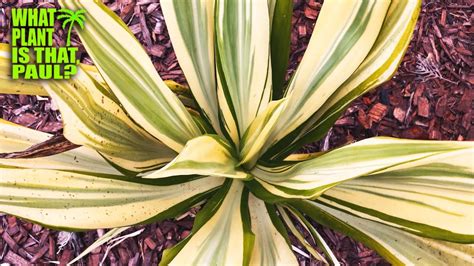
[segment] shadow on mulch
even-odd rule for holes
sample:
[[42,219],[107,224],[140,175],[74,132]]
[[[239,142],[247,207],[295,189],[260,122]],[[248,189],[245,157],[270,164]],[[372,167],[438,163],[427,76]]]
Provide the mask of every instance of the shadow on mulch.
[[[306,151],[326,150],[369,137],[381,135],[417,139],[456,140],[474,140],[474,131],[472,126],[473,92],[474,75],[472,71],[473,47],[471,27],[472,15],[469,0],[425,1],[419,21],[408,51],[396,75],[382,86],[355,101],[340,118],[324,139],[304,147]],[[64,265],[94,241],[104,230],[91,231],[83,233],[71,233],[54,231],[7,215],[0,215],[0,261],[17,265],[42,264],[55,261]],[[157,0],[143,1],[127,0],[110,1],[104,0],[106,4],[122,18],[145,47],[162,77],[184,83],[184,77],[171,46],[159,4]],[[129,232],[145,228],[139,236],[126,240],[110,251],[104,263],[112,265],[148,265],[158,263],[162,250],[174,245],[189,234],[197,208],[176,219],[168,220],[146,226],[133,227]],[[62,127],[60,114],[48,98],[30,96],[0,95],[0,106],[3,118],[32,128],[61,135]],[[292,20],[293,26],[289,74],[294,72],[304,53],[321,6],[321,1],[307,0],[294,0],[295,10]],[[341,262],[346,265],[385,265],[388,264],[373,251],[350,238],[318,225],[322,235]],[[8,42],[8,18],[9,10],[4,0],[0,0],[0,42]],[[95,250],[80,263],[98,266],[107,248],[102,247]],[[18,0],[16,6],[53,5],[54,0]],[[296,253],[302,265],[320,265],[315,260]],[[56,45],[64,45],[63,31],[59,28],[55,40]],[[92,63],[82,47],[79,52],[84,63]],[[80,46],[78,38],[74,36],[73,45]],[[305,250],[293,240],[294,245]]]

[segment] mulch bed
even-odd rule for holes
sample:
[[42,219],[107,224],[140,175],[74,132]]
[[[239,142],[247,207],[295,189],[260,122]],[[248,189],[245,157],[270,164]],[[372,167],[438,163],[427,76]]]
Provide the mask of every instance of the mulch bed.
[[[426,1],[411,44],[399,70],[393,78],[377,89],[355,101],[341,117],[323,140],[307,146],[307,150],[325,150],[369,137],[381,135],[417,139],[456,140],[474,140],[474,131],[472,115],[474,75],[472,71],[473,32],[470,26],[473,20],[472,5],[468,0]],[[104,230],[75,233],[62,232],[48,229],[11,216],[0,214],[0,261],[17,265],[44,264],[54,261],[64,265],[94,241]],[[184,83],[184,77],[171,46],[162,14],[157,0],[105,0],[105,4],[120,15],[147,50],[162,77]],[[134,227],[127,232],[145,229],[140,235],[126,240],[109,252],[104,264],[117,265],[149,265],[158,263],[162,250],[175,244],[189,234],[197,209],[192,209],[181,217],[145,226]],[[3,118],[32,128],[60,135],[62,130],[61,117],[55,106],[47,98],[32,96],[0,95],[0,108]],[[312,32],[322,1],[306,0],[294,0],[295,8],[293,19],[292,50],[289,73],[294,71],[303,55]],[[342,263],[346,265],[383,265],[388,264],[374,252],[350,238],[318,225],[322,235]],[[0,42],[8,42],[8,6],[27,7],[54,5],[54,0],[0,0]],[[98,265],[106,251],[106,246],[95,250],[79,264]],[[297,254],[302,265],[319,265],[320,263]],[[64,45],[64,32],[58,29],[55,41],[57,45]],[[81,48],[82,62],[93,63]],[[80,45],[77,38],[73,38],[73,44]],[[293,241],[300,249],[304,249]]]

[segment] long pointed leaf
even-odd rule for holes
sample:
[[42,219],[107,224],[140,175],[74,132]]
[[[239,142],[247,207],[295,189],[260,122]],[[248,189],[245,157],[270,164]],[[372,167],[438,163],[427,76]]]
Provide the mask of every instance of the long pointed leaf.
[[306,143],[320,139],[329,129],[340,116],[340,115],[351,102],[364,93],[376,87],[391,77],[396,70],[409,44],[420,11],[421,1],[401,0],[392,0],[390,7],[380,33],[371,51],[358,68],[331,96],[317,112],[303,125],[293,133],[283,139],[273,147],[269,154],[279,154],[277,158],[283,158],[297,148]]
[[332,251],[326,242],[319,233],[314,227],[304,216],[304,215],[297,210],[293,208],[288,208],[289,211],[297,218],[300,223],[310,234],[317,245],[324,253],[331,263],[331,265],[337,266],[341,265]]
[[300,201],[290,204],[294,207],[304,212],[313,219],[322,224],[350,236],[376,251],[394,265],[472,265],[474,262],[473,258],[474,254],[474,245],[468,245],[458,244],[437,240],[420,237],[392,227],[351,215],[333,208],[309,201]]
[[285,78],[289,60],[291,32],[291,20],[293,12],[293,0],[273,0],[274,6],[271,10],[271,54],[273,85],[273,99],[277,100],[284,96],[284,92]]
[[311,39],[302,61],[291,80],[286,94],[289,99],[285,110],[276,127],[273,136],[269,139],[269,143],[274,143],[284,137],[302,124],[314,114],[340,85],[354,72],[368,54],[378,35],[391,1],[385,0],[366,0],[362,1],[356,0],[333,0],[324,3],[320,13]]
[[[5,166],[26,168],[33,167],[40,169],[47,169],[64,170],[79,171],[108,174],[120,174],[115,169],[94,150],[84,147],[79,148],[51,156],[35,158],[21,159],[0,159],[0,165]],[[0,153],[6,153],[17,152],[25,150],[36,144],[44,142],[51,138],[51,134],[38,131],[31,129],[0,119]]]
[[270,211],[274,211],[273,215],[276,216],[275,209],[271,210],[268,209],[263,201],[250,194],[249,202],[249,206],[252,223],[252,230],[255,235],[255,244],[252,252],[252,256],[250,262],[251,265],[298,265],[298,264],[289,244],[274,224],[270,216]]
[[201,132],[185,108],[158,75],[150,59],[139,42],[135,38],[124,23],[111,11],[104,5],[98,1],[73,1],[59,0],[61,6],[71,9],[84,9],[87,13],[87,26],[82,30],[77,31],[86,49],[96,64],[101,74],[129,115],[151,134],[173,149],[179,152],[188,140],[201,134]]
[[138,172],[159,167],[169,162],[176,156],[175,152],[153,137],[132,121],[121,107],[109,93],[99,84],[94,82],[92,78],[80,68],[74,79],[63,81],[49,81],[44,84],[49,94],[56,100],[62,115],[64,127],[64,134],[68,140],[76,144],[90,147],[100,152],[114,163],[128,170]]
[[182,209],[190,206],[185,202],[191,202],[195,197],[219,187],[223,182],[223,178],[207,177],[188,182],[190,179],[182,179],[181,183],[175,184],[167,182],[146,182],[136,178],[131,179],[113,175],[103,175],[54,170],[22,169],[5,168],[0,165],[0,210],[4,212],[56,228],[79,229],[88,229],[122,227],[144,222],[155,217],[164,212],[169,212],[174,208]]
[[272,101],[266,110],[256,117],[247,130],[242,138],[240,145],[241,146],[240,157],[240,164],[245,165],[248,169],[252,168],[260,157],[263,151],[262,149],[275,126],[278,122],[278,120],[282,114],[286,100]]
[[216,131],[220,132],[220,125],[218,115],[216,80],[214,61],[214,1],[199,0],[197,1],[181,1],[165,0],[160,2],[173,46],[174,50],[195,98],[202,109],[204,115],[211,123]]
[[225,128],[237,146],[240,138],[253,120],[261,111],[265,110],[271,98],[271,85],[272,81],[270,59],[270,31],[268,5],[267,0],[216,0],[216,56],[218,75],[218,97]]
[[298,230],[293,222],[287,214],[284,209],[280,207],[278,210],[282,218],[285,222],[287,226],[292,233],[296,238],[301,245],[317,260],[323,262],[324,264],[328,264],[328,263],[324,257],[312,246],[307,241],[300,230]]
[[188,142],[181,153],[171,162],[161,169],[143,177],[145,178],[163,178],[172,176],[195,175],[208,175],[232,178],[243,179],[247,178],[247,174],[236,167],[238,162],[234,159],[236,155],[233,155],[232,146],[223,139],[215,135],[206,135],[194,139]]
[[348,181],[329,190],[320,198],[321,202],[354,214],[361,217],[394,226],[424,236],[453,242],[470,243],[474,242],[474,228],[472,224],[474,216],[474,149],[469,149],[445,153],[411,163],[416,165],[407,169],[398,166],[394,169],[388,169],[376,174]]
[[202,264],[211,265],[242,265],[244,261],[245,239],[244,224],[243,226],[241,207],[242,201],[247,202],[247,199],[243,198],[244,187],[241,181],[235,180],[227,187],[223,187],[220,194],[216,194],[217,198],[214,198],[210,203],[210,207],[206,207],[199,215],[199,222],[197,219],[192,232],[182,243],[168,251],[164,255],[164,260],[160,264],[173,265],[198,265]]
[[[326,153],[316,158],[297,163],[283,165],[279,167],[267,167],[260,165],[250,172],[256,176],[256,181],[268,191],[275,195],[286,198],[313,198],[318,196],[328,189],[342,182],[359,177],[375,173],[391,167],[397,166],[403,168],[410,168],[412,162],[436,156],[440,154],[458,151],[468,151],[473,149],[473,143],[467,142],[432,141],[405,140],[383,137],[378,137],[361,141]],[[468,158],[458,158],[463,161]]]

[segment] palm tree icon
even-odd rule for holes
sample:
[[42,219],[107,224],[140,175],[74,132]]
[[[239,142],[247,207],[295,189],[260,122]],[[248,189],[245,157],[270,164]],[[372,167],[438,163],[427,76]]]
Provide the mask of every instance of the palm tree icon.
[[67,40],[66,46],[70,46],[71,44],[71,35],[73,27],[76,22],[83,30],[84,26],[85,16],[83,15],[87,12],[86,11],[81,9],[81,10],[74,11],[67,9],[60,9],[59,12],[64,13],[56,17],[60,20],[65,19],[63,22],[62,27],[64,29],[69,25]]

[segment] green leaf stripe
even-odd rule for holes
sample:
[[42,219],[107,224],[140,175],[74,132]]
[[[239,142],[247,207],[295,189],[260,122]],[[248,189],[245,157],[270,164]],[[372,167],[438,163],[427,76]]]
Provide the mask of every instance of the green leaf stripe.
[[271,98],[271,78],[270,49],[269,45],[270,39],[270,32],[268,4],[266,0],[245,0],[241,1],[233,0],[217,0],[216,5],[216,51],[218,82],[218,97],[223,121],[227,131],[236,145],[252,121],[261,111],[265,110]]

